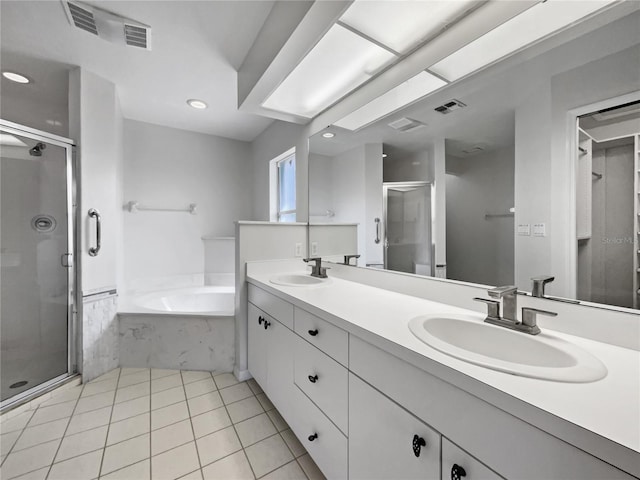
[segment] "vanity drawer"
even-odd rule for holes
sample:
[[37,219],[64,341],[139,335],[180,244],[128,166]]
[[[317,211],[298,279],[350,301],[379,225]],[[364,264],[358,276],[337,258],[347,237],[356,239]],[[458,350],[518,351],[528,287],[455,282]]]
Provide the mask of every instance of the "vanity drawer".
[[444,437],[442,439],[442,469],[441,480],[454,480],[457,478],[455,472],[457,470],[458,476],[464,473],[464,480],[503,480],[503,478],[491,470],[482,463]]
[[249,283],[248,288],[248,297],[249,301],[266,313],[270,315],[289,328],[293,331],[293,305]]
[[329,479],[346,480],[348,471],[348,451],[347,438],[340,431],[305,395],[300,389],[293,387],[295,392],[292,399],[295,405],[295,420],[290,423],[291,428],[325,476]]
[[407,480],[438,480],[440,476],[440,434],[426,425],[401,407],[354,375],[350,373],[349,380],[350,409],[349,414],[349,480],[384,480],[393,478]]
[[332,324],[302,309],[295,307],[294,312],[294,331],[303,338],[343,365],[348,367],[348,333]]
[[337,425],[340,430],[346,434],[348,430],[348,373],[347,369],[298,336],[296,336],[294,355],[294,376],[295,384]]

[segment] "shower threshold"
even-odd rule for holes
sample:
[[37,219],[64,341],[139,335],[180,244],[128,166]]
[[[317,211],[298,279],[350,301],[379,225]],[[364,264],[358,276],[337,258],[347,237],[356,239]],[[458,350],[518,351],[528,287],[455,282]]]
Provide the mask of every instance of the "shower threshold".
[[38,385],[32,388],[7,399],[0,403],[0,415],[4,415],[9,412],[19,408],[34,401],[38,403],[44,402],[49,398],[48,394],[57,389],[72,383],[79,384],[81,380],[81,375],[77,373],[69,374],[65,373],[48,381]]

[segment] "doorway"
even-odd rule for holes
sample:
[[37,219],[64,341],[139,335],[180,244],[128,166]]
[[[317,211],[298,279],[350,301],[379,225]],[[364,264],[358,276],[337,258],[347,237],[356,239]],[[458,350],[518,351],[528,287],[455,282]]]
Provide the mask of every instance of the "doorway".
[[383,187],[383,208],[385,237],[384,242],[384,268],[390,270],[429,276],[433,276],[432,251],[432,217],[431,184],[427,182],[384,182]]

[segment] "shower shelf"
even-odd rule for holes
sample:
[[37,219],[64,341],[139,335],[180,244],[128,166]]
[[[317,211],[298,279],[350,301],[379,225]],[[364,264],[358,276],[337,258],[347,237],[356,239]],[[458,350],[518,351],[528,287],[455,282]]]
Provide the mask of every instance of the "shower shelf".
[[125,209],[131,213],[137,213],[141,211],[171,212],[185,212],[194,215],[197,213],[197,204],[193,203],[186,208],[157,208],[140,205],[137,201],[130,201],[125,205]]

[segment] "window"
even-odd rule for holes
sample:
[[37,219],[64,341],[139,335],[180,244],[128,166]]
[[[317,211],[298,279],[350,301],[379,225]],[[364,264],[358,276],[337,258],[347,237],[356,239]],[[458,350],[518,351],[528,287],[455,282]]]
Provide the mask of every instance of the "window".
[[291,149],[270,162],[271,205],[270,212],[271,221],[282,222],[296,222],[296,172],[295,149]]

